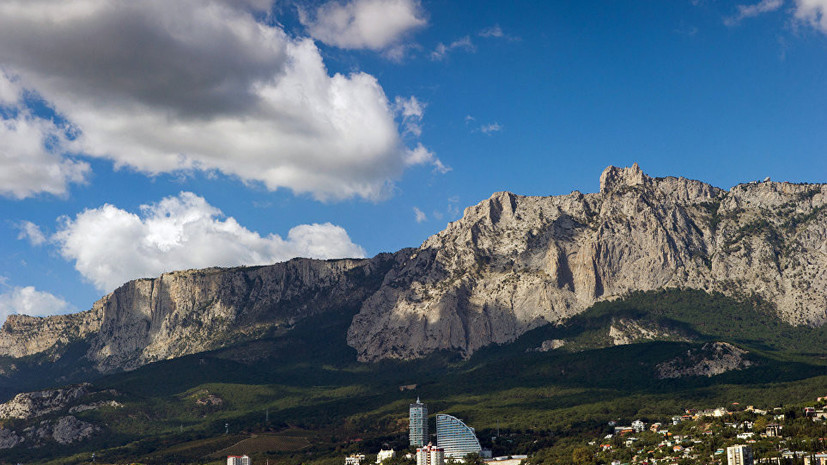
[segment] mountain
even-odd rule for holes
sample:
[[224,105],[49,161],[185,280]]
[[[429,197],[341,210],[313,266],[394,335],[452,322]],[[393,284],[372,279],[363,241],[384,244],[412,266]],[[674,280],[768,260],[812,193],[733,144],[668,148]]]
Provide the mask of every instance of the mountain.
[[723,190],[698,181],[672,177],[652,178],[635,165],[627,168],[609,167],[601,174],[599,193],[530,198],[504,192],[465,210],[463,217],[417,247],[362,260],[295,260],[270,266],[180,271],[128,282],[93,305],[92,309],[77,314],[40,318],[11,315],[0,330],[0,374],[11,380],[35,376],[43,366],[64,366],[63,370],[50,372],[57,381],[77,380],[92,373],[109,373],[289,332],[306,318],[330,315],[352,319],[347,330],[347,342],[361,362],[373,362],[385,359],[416,359],[444,349],[467,358],[483,347],[511,342],[534,328],[561,322],[599,302],[610,301],[632,292],[669,288],[698,290],[765,302],[782,320],[795,325],[822,326],[827,318],[827,185],[754,182]]

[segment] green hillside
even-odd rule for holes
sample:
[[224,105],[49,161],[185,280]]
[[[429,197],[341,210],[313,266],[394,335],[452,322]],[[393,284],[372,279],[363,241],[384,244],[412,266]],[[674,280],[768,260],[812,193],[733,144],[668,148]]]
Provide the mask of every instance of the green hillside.
[[[346,329],[356,309],[346,309],[305,321],[291,331],[226,349],[148,365],[132,372],[108,376],[94,381],[98,389],[117,389],[123,408],[92,410],[78,414],[78,418],[105,426],[106,433],[80,445],[6,451],[0,463],[88,463],[93,451],[99,463],[120,463],[139,459],[143,463],[218,463],[222,453],[248,453],[258,462],[265,457],[287,464],[340,462],[343,454],[358,451],[375,453],[384,443],[403,450],[406,446],[407,405],[419,395],[432,413],[447,412],[458,416],[477,429],[480,440],[497,453],[531,453],[585,433],[599,432],[609,420],[627,420],[675,414],[687,407],[714,407],[735,402],[772,406],[804,402],[824,393],[827,369],[824,361],[827,337],[823,329],[793,327],[778,320],[761,302],[738,302],[720,295],[672,290],[632,294],[618,301],[600,303],[561,325],[537,328],[510,344],[485,348],[466,361],[444,352],[414,362],[383,362],[371,365],[355,363],[355,351],[345,344]],[[748,351],[749,367],[715,376],[658,379],[656,366],[712,341],[726,341]],[[620,320],[660,331],[661,336],[613,347],[608,327]],[[552,339],[567,341],[561,348],[544,352],[533,350]],[[210,395],[221,400],[220,405],[198,405]],[[417,386],[401,392],[400,386]],[[501,436],[492,440],[498,427]]]

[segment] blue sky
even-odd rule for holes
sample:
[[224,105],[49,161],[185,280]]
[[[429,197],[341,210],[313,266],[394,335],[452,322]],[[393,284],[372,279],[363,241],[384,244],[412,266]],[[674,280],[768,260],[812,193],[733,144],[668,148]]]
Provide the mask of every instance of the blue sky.
[[436,2],[409,0],[276,1],[260,0],[102,1],[8,0],[0,6],[0,317],[13,313],[44,315],[84,309],[125,280],[182,268],[268,263],[296,256],[330,257],[365,256],[417,245],[461,216],[462,210],[503,189],[528,196],[597,191],[600,172],[608,165],[628,166],[637,161],[649,175],[693,177],[724,188],[763,177],[796,182],[827,182],[827,0],[568,2]]

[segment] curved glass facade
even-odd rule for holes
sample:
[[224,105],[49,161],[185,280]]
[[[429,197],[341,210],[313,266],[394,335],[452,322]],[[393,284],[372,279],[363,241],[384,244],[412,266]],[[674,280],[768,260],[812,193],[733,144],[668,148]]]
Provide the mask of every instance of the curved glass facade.
[[437,447],[444,449],[445,457],[463,458],[470,453],[481,453],[481,448],[480,443],[476,437],[474,429],[466,425],[459,419],[450,415],[444,414],[438,414],[436,417],[437,441]]

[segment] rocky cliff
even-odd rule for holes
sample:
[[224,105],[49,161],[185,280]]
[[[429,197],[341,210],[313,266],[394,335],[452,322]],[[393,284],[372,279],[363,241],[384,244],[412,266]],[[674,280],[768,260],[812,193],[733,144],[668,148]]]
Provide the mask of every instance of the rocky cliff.
[[289,329],[295,322],[312,315],[334,309],[356,307],[375,289],[393,258],[389,255],[380,255],[371,260],[316,260],[298,259],[270,266],[195,270],[167,273],[158,278],[130,281],[95,303],[91,310],[73,315],[39,318],[11,315],[0,331],[0,355],[20,357],[51,351],[59,355],[58,346],[82,339],[90,346],[85,358],[100,372],[132,369],[153,361],[168,359],[225,346],[280,328]]
[[285,330],[304,317],[345,308],[357,312],[346,337],[363,362],[389,358],[408,359],[445,349],[469,355],[484,345],[510,342],[533,327],[561,321],[600,300],[616,298],[630,291],[677,287],[716,291],[738,297],[759,297],[775,306],[780,316],[794,324],[823,325],[827,316],[827,185],[768,182],[743,184],[726,191],[698,181],[672,177],[651,178],[636,165],[628,168],[608,167],[601,176],[599,193],[543,197],[526,197],[504,192],[465,210],[463,217],[416,248],[363,260],[297,260],[265,267],[182,271],[127,283],[82,314],[49,318],[10,317],[0,332],[0,355],[18,357],[47,352],[62,344],[84,339],[89,347],[85,357],[101,372],[135,368],[143,364],[224,346],[279,328]]
[[771,182],[742,184],[725,191],[692,179],[648,177],[637,165],[627,168],[607,167],[600,179],[600,193],[588,194],[574,193],[555,197],[526,197],[504,192],[465,210],[463,218],[429,239],[388,273],[381,288],[366,301],[350,328],[347,339],[364,362],[387,358],[414,358],[442,348],[468,354],[490,343],[507,343],[534,327],[559,321],[581,311],[600,299],[612,299],[630,291],[677,287],[719,291],[732,296],[757,296],[775,305],[780,316],[795,324],[822,325],[827,315],[827,185],[801,185]]

